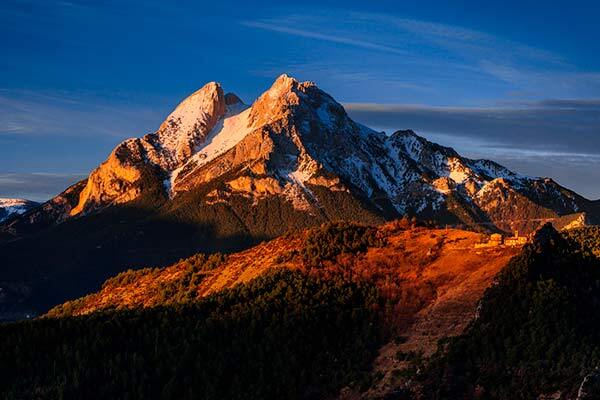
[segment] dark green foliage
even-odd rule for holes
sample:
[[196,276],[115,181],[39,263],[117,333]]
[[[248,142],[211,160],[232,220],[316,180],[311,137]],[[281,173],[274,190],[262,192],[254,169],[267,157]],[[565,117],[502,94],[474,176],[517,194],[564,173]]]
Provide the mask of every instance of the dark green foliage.
[[128,285],[133,283],[142,276],[151,275],[157,276],[160,272],[162,268],[141,268],[143,269],[134,270],[130,269],[126,271],[122,272],[118,274],[114,277],[106,280],[102,286],[103,289],[109,287],[115,287]]
[[588,256],[594,255],[592,256],[600,257],[600,226],[591,226],[589,227],[569,230],[564,233],[567,239],[574,241],[580,245],[582,251]]
[[203,253],[199,253],[179,261],[185,265],[194,272],[205,271],[209,271],[213,270],[222,264],[226,260],[226,256],[220,253],[216,253],[208,255]]
[[341,386],[362,381],[381,341],[377,314],[373,310],[380,301],[373,287],[341,280],[322,280],[296,272],[279,270],[198,302],[144,310],[95,314],[83,317],[36,320],[0,326],[0,397],[8,399],[266,399],[323,398],[335,393]]
[[384,241],[377,236],[377,229],[373,227],[342,222],[337,222],[324,225],[318,228],[314,228],[309,232],[302,250],[302,254],[305,260],[313,264],[325,260],[333,260],[339,255],[345,253],[354,253],[366,251],[367,247],[378,247],[384,245]]
[[185,266],[185,271],[181,278],[161,284],[158,288],[160,292],[160,304],[167,305],[189,302],[195,300],[198,296],[196,292],[198,286],[202,281],[208,272],[216,268],[224,262],[226,258],[224,254],[216,253],[208,256],[202,253],[200,253],[179,262]]
[[434,358],[424,380],[426,389],[430,390],[428,398],[465,398],[530,399],[559,391],[569,398],[574,398],[584,377],[600,365],[600,261],[589,252],[591,247],[597,248],[599,241],[597,228],[568,233],[564,237],[546,226],[532,244],[525,247],[522,253],[513,259],[497,278],[497,283],[487,290],[482,300],[478,317],[461,337],[442,342],[444,350]]

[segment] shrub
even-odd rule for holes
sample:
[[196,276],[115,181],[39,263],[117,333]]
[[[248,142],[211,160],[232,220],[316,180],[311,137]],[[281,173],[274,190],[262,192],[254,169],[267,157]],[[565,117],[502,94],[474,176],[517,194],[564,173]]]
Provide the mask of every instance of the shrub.
[[339,255],[345,253],[354,253],[366,251],[368,247],[379,247],[385,244],[383,239],[378,236],[377,229],[373,227],[348,223],[338,222],[324,225],[320,227],[310,230],[307,236],[302,250],[302,254],[304,258],[308,263],[313,264],[326,260],[333,260]]

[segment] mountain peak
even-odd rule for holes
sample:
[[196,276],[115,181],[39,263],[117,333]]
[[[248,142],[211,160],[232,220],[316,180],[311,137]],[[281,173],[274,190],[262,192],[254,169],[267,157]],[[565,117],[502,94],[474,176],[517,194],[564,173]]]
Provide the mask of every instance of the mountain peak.
[[[252,106],[252,111],[250,119],[253,124],[258,125],[262,125],[291,116],[296,115],[296,122],[300,122],[301,118],[306,124],[310,118],[316,114],[319,118],[324,117],[324,122],[326,125],[332,122],[333,114],[347,118],[342,106],[326,93],[318,88],[314,82],[308,81],[301,82],[285,74],[281,74],[274,82],[269,89],[260,96]],[[299,115],[303,115],[303,117],[297,118]]]
[[391,136],[394,137],[403,137],[407,136],[412,137],[416,137],[420,138],[420,136],[416,134],[413,130],[409,129],[406,129],[402,130],[398,130],[394,132]]
[[224,93],[220,85],[215,82],[209,82],[200,89],[195,92],[182,101],[160,126],[159,131],[159,136],[162,132],[174,130],[170,129],[175,125],[180,134],[194,128],[197,123],[202,124],[215,117],[219,117],[225,113],[225,107],[226,103]]
[[260,97],[267,96],[270,98],[279,98],[284,97],[289,94],[293,92],[307,92],[307,88],[316,87],[315,82],[307,81],[301,82],[294,78],[286,74],[282,74],[276,79],[268,90]]
[[268,90],[264,94],[261,98],[265,96],[272,99],[275,98],[279,98],[288,93],[292,92],[294,88],[298,86],[299,82],[295,79],[285,74],[282,74],[276,79]]
[[189,113],[197,113],[203,111],[208,111],[207,108],[215,105],[220,106],[225,103],[225,99],[223,90],[220,84],[214,81],[208,83],[184,99],[167,118],[167,120],[171,119],[174,117],[180,117],[184,114]]
[[277,77],[272,86],[287,86],[300,83],[299,82],[299,81],[293,77],[289,76],[285,72]]
[[[223,90],[217,82],[209,82],[180,103],[161,125],[157,133],[160,147],[172,153],[170,157],[176,166],[184,161],[194,153],[194,148],[202,142],[221,117],[227,112],[227,102]],[[229,95],[230,101],[235,100]]]

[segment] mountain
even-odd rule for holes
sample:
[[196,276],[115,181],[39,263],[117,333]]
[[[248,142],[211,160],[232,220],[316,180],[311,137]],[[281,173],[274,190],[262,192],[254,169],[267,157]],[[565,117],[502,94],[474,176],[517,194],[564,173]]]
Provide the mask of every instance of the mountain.
[[8,219],[9,217],[22,214],[31,209],[39,205],[40,204],[29,200],[22,199],[4,198],[0,198],[0,223]]
[[113,150],[108,159],[92,172],[87,180],[47,203],[44,212],[54,212],[52,218],[59,222],[71,217],[86,215],[113,205],[124,204],[150,196],[164,196],[173,202],[187,193],[220,180],[220,185],[205,195],[204,203],[231,205],[233,196],[243,198],[255,205],[266,199],[289,203],[294,211],[326,218],[337,217],[325,197],[338,192],[349,194],[371,212],[380,217],[414,215],[440,222],[470,225],[485,224],[492,229],[533,231],[543,218],[548,220],[597,208],[597,203],[591,202],[560,186],[550,179],[531,178],[513,172],[492,161],[466,159],[452,149],[434,144],[407,129],[388,135],[376,132],[351,120],[341,105],[311,82],[300,82],[283,74],[251,106],[245,105],[234,93],[225,94],[219,84],[211,82],[187,98],[169,115],[156,132],[122,142]]
[[50,306],[95,290],[103,280],[129,267],[164,265],[197,252],[236,251],[292,230],[337,220],[376,224],[406,215],[442,224],[466,226],[477,230],[530,232],[548,220],[560,226],[574,227],[593,220],[600,214],[598,202],[589,201],[548,179],[531,178],[510,171],[492,161],[463,158],[452,149],[434,144],[406,129],[386,136],[351,120],[341,105],[311,82],[301,82],[282,74],[251,106],[245,104],[233,93],[225,93],[219,84],[211,82],[187,98],[169,115],[156,132],[122,142],[90,176],[39,207],[0,225],[0,250],[7,266],[0,271],[0,283],[8,294],[0,300],[0,314],[13,315],[43,311]]

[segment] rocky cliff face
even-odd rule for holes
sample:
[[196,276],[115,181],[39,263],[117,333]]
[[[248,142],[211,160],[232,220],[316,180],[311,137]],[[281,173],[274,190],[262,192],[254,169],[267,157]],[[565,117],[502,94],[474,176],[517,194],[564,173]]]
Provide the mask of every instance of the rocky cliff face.
[[125,203],[134,200],[143,194],[144,188],[141,183],[144,179],[150,182],[157,181],[186,162],[206,140],[211,131],[228,110],[224,93],[217,83],[211,82],[184,100],[167,118],[161,125],[157,132],[138,138],[128,139],[117,146],[106,161],[91,173],[86,185],[79,197],[78,205],[68,212],[71,216],[81,214],[111,204]]

